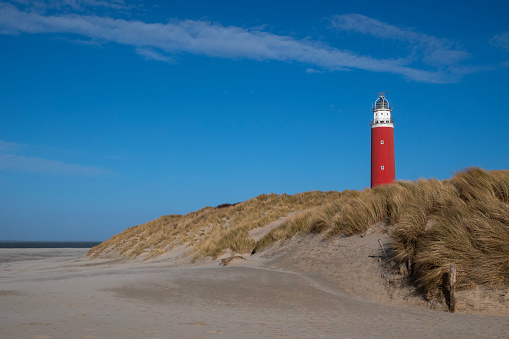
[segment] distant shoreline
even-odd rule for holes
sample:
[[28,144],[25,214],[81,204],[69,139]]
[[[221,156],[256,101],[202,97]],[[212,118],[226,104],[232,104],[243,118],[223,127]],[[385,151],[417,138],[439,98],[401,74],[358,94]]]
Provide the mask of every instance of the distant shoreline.
[[100,241],[0,241],[0,248],[91,248],[101,243]]

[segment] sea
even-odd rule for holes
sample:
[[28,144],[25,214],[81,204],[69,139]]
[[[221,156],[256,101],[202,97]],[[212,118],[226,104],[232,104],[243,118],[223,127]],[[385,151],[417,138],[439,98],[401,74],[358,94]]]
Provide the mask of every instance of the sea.
[[102,242],[96,241],[0,241],[0,248],[91,248],[101,243]]

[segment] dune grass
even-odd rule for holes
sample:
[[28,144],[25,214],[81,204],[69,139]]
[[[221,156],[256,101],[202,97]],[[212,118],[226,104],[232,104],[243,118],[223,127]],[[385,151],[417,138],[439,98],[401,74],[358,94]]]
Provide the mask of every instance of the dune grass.
[[255,252],[277,241],[284,241],[299,233],[310,233],[323,232],[326,238],[342,235],[346,236],[364,232],[371,226],[384,220],[391,224],[390,233],[393,240],[393,260],[396,265],[405,263],[411,267],[411,277],[420,290],[430,297],[441,295],[447,288],[446,278],[451,264],[457,265],[458,289],[478,284],[496,286],[509,284],[509,170],[487,171],[477,168],[470,168],[457,174],[450,180],[440,181],[435,179],[410,182],[401,181],[358,192],[344,192],[340,198],[324,206],[320,206],[291,218],[277,229],[270,232],[256,244]]
[[[422,292],[430,297],[440,295],[447,287],[444,282],[451,263],[457,265],[458,287],[462,288],[479,284],[497,286],[509,284],[509,170],[487,171],[477,168],[470,168],[455,174],[450,180],[423,179],[412,182],[401,181],[361,191],[327,192],[316,191],[291,195],[262,195],[242,203],[231,205],[222,205],[217,208],[208,207],[184,216],[178,215],[165,216],[142,225],[132,227],[90,250],[88,255],[97,256],[107,252],[132,258],[142,255],[147,258],[158,255],[175,246],[184,243],[192,246],[195,256],[209,256],[216,258],[229,249],[239,254],[259,251],[266,247],[279,241],[283,242],[299,233],[304,234],[320,233],[326,238],[363,233],[374,224],[384,221],[388,224],[393,243],[393,261],[396,265],[407,264],[411,269],[411,278]],[[257,242],[248,236],[248,232],[296,211],[301,212],[292,216]]]
[[216,208],[207,207],[185,215],[168,215],[140,225],[132,227],[91,249],[87,255],[94,257],[108,253],[115,256],[123,256],[129,258],[135,258],[141,256],[148,258],[157,256],[178,245],[185,244],[192,246],[196,256],[209,256],[216,258],[228,249],[238,253],[250,252],[255,246],[255,241],[248,237],[248,232],[257,227],[264,226],[294,211],[298,211],[320,205],[336,199],[342,194],[334,191],[328,192],[313,191],[292,195],[264,194],[245,202],[234,204],[222,204]]
[[444,279],[451,264],[457,265],[458,288],[479,284],[496,286],[509,284],[509,171],[485,171],[478,168],[472,168],[457,174],[450,180],[441,183],[436,181],[428,190],[428,194],[417,197],[401,216],[399,223],[392,233],[395,243],[395,262],[411,262],[412,274],[417,285],[427,294],[436,295],[447,289],[447,285]]

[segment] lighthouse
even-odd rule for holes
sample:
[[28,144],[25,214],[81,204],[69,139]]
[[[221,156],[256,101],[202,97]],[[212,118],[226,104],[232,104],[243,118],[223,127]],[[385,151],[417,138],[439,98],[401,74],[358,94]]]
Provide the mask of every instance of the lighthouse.
[[391,183],[395,180],[395,163],[394,140],[394,122],[391,116],[392,109],[388,101],[383,94],[387,92],[377,93],[379,96],[375,102],[372,109],[374,115],[371,121],[371,188],[379,185]]

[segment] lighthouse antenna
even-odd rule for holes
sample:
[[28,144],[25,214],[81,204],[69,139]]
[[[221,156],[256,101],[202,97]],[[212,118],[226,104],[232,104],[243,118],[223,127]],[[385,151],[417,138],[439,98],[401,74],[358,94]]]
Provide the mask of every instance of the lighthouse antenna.
[[384,92],[374,93],[377,95],[381,95],[379,96],[384,97],[384,93],[388,93],[390,91],[386,91]]

